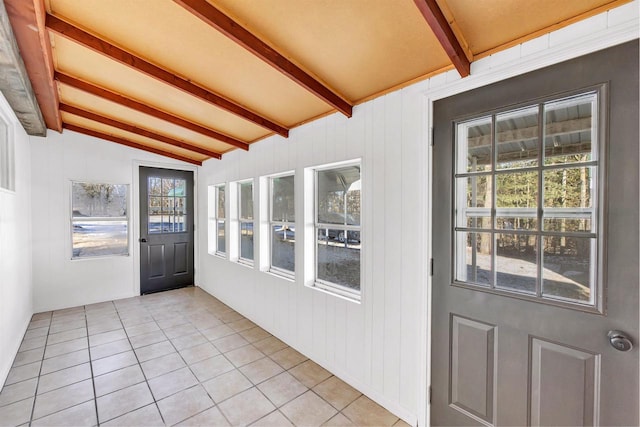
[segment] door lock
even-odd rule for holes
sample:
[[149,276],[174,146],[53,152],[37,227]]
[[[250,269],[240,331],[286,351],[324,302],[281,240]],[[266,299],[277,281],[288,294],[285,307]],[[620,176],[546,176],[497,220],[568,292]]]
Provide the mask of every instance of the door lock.
[[630,351],[633,347],[633,344],[629,337],[623,332],[618,330],[611,330],[607,335],[609,339],[611,345],[617,350],[624,352]]
[[146,243],[147,241],[147,239],[145,238],[140,238],[139,241],[141,243]]

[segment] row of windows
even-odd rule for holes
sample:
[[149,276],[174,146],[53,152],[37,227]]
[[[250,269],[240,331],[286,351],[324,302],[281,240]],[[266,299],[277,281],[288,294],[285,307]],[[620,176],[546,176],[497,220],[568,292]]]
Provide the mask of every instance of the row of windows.
[[[300,232],[303,228],[299,224],[312,222],[296,213],[295,189],[299,178],[292,173],[284,173],[260,178],[260,191],[267,193],[265,206],[254,207],[254,180],[246,180],[209,186],[209,252],[246,265],[253,265],[256,248],[254,237],[258,230],[263,230],[261,238],[267,241],[266,249],[267,261],[262,269],[293,279],[296,269],[295,255],[296,229]],[[315,265],[314,282],[315,286],[353,298],[359,298],[360,293],[361,203],[361,174],[359,161],[344,164],[312,168],[309,175],[313,177],[313,202],[313,228],[314,248],[313,253],[304,253],[305,257],[312,257]],[[263,217],[254,214],[263,211]]]

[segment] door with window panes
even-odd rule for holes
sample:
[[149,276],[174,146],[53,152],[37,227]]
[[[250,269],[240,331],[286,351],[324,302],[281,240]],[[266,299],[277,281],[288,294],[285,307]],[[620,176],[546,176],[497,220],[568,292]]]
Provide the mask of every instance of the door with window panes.
[[193,172],[155,168],[140,167],[140,250],[141,294],[149,293],[192,285],[194,280],[194,253]]
[[433,245],[434,249],[431,424],[439,425],[638,425],[638,164],[638,45],[636,41],[439,101],[434,104]]

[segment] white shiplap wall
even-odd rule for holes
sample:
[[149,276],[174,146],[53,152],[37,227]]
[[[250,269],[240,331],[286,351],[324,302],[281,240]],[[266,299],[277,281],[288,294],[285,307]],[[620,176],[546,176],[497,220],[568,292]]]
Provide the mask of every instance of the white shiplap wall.
[[[205,178],[198,192],[202,201],[207,198],[207,185],[253,178],[289,170],[296,171],[297,230],[303,230],[304,168],[358,158],[362,159],[362,237],[362,300],[359,304],[304,286],[305,279],[314,273],[303,272],[304,256],[304,237],[297,233],[296,252],[297,273],[295,283],[258,270],[259,259],[253,269],[209,254],[202,256],[198,284],[274,334],[353,384],[365,389],[401,416],[414,422],[418,407],[419,355],[418,350],[421,306],[426,305],[425,296],[427,254],[424,242],[426,223],[426,177],[427,147],[423,105],[425,85],[418,85],[385,96],[356,107],[352,119],[336,114],[293,130],[289,139],[273,137],[253,146],[249,152],[236,151],[224,156],[224,160],[206,162],[199,174]],[[200,226],[206,227],[206,204],[201,203]],[[205,242],[200,250],[208,253]]]
[[[200,229],[203,234],[207,226],[207,186],[254,177],[258,193],[258,177],[289,170],[296,170],[297,230],[302,230],[304,168],[361,157],[363,178],[362,239],[362,302],[358,304],[306,287],[304,279],[313,274],[300,271],[304,263],[304,236],[297,232],[296,263],[298,269],[294,283],[259,271],[260,260],[251,268],[208,254],[205,235],[200,240],[200,271],[196,274],[199,285],[295,348],[313,359],[413,425],[427,425],[426,389],[428,382],[428,285],[430,181],[429,172],[430,157],[429,134],[432,101],[627,41],[638,37],[638,0],[473,63],[471,76],[463,80],[452,71],[355,107],[351,120],[335,114],[292,130],[289,139],[274,136],[252,146],[249,152],[233,151],[221,159],[206,162],[200,172]],[[258,234],[255,247],[260,247]]]

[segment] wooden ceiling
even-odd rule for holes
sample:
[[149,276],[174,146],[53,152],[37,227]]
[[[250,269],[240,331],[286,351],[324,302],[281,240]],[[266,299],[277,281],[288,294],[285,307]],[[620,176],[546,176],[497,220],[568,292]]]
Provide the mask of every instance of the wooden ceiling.
[[341,0],[3,0],[47,129],[58,131],[68,129],[197,164],[238,148],[248,150],[251,144],[275,133],[286,138],[290,129],[336,111],[350,118],[352,106],[455,67],[463,77],[469,74],[470,62],[619,5],[628,0]]

